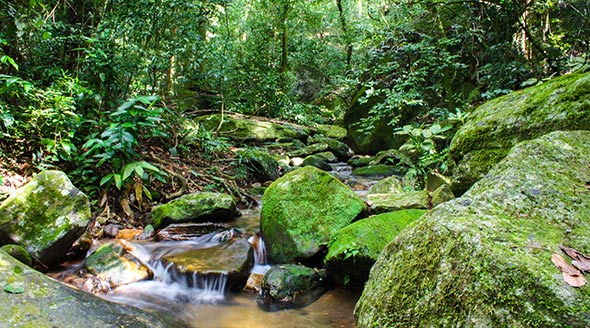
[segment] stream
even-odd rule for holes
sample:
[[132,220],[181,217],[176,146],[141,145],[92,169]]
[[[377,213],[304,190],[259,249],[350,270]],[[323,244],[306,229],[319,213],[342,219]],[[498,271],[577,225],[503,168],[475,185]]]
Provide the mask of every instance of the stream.
[[[257,302],[258,292],[245,290],[235,293],[228,292],[226,286],[227,279],[224,275],[209,277],[183,276],[170,269],[171,265],[165,266],[160,259],[165,256],[200,248],[209,248],[222,244],[216,233],[209,233],[194,239],[183,241],[134,241],[124,242],[127,251],[149,267],[153,274],[153,279],[136,282],[118,287],[105,294],[97,295],[107,300],[157,312],[172,313],[189,327],[213,327],[217,328],[244,327],[277,328],[286,327],[337,327],[344,328],[355,327],[353,309],[361,293],[339,288],[328,290],[314,302],[302,308],[286,309],[275,311],[267,311]],[[254,236],[259,230],[260,202],[256,208],[242,210],[242,216],[230,223],[235,230],[249,236]],[[364,197],[369,186],[377,181],[376,179],[355,179],[350,176],[351,167],[341,164],[334,164],[332,173],[353,188],[359,196]],[[251,272],[264,274],[270,267],[266,258],[264,243],[261,239],[253,244],[255,265]],[[80,268],[81,264],[66,269],[71,272]]]

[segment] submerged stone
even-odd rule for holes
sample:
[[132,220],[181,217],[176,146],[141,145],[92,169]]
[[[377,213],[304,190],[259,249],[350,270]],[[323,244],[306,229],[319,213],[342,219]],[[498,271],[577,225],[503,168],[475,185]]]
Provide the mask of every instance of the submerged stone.
[[42,328],[65,327],[102,328],[106,327],[155,328],[183,327],[184,326],[170,319],[164,314],[157,315],[135,308],[109,302],[87,293],[70,288],[22,264],[4,252],[0,250],[0,285],[4,291],[0,292],[0,316],[3,327],[29,327]]
[[35,176],[30,182],[16,191],[0,205],[0,243],[5,244],[9,243],[21,245],[35,258],[47,266],[52,266],[58,263],[72,245],[83,233],[91,217],[90,204],[88,198],[84,194],[74,187],[66,175],[59,171],[43,171]]
[[506,156],[512,146],[521,141],[536,138],[553,131],[564,130],[590,130],[590,73],[579,73],[566,75],[544,83],[540,85],[519,91],[488,101],[475,110],[470,116],[469,120],[458,130],[451,143],[449,153],[453,168],[453,189],[461,194],[488,172],[490,168]]
[[590,194],[585,187],[590,179],[590,131],[572,131],[551,133],[535,140],[520,143],[482,179],[461,197],[440,205],[398,235],[384,250],[373,267],[361,298],[357,304],[355,312],[358,327],[380,326],[413,327],[420,326],[501,327],[590,327],[590,295],[588,287],[574,288],[565,282],[560,271],[551,261],[552,253],[561,253],[560,245],[571,247],[585,254],[590,253]]
[[369,271],[386,245],[390,242],[407,226],[425,214],[426,210],[411,209],[380,214],[360,220],[342,229],[331,238],[325,261],[329,276],[339,285],[356,290],[362,290],[369,276]]
[[156,229],[171,223],[198,222],[199,221],[229,221],[239,216],[240,214],[232,197],[228,194],[208,192],[201,192],[182,196],[165,204],[155,207],[152,211],[152,224]]
[[264,305],[272,309],[277,309],[291,307],[300,307],[311,303],[317,299],[325,290],[323,287],[326,278],[325,271],[294,264],[286,264],[284,265],[275,265],[266,273],[263,279],[261,297]]
[[208,288],[213,284],[224,284],[220,280],[227,279],[226,286],[228,290],[235,291],[239,291],[245,286],[254,263],[254,258],[253,251],[247,240],[243,239],[234,239],[212,247],[194,249],[176,254],[163,257],[162,260],[165,265],[172,264],[174,269],[175,275],[181,275],[185,277],[189,280],[189,285],[203,289]]
[[269,256],[274,263],[287,263],[303,260],[308,260],[326,247],[331,236],[343,227],[351,223],[365,212],[365,203],[351,189],[329,174],[314,167],[309,166],[291,172],[277,180],[266,190],[262,200],[261,221],[261,232],[264,238]]

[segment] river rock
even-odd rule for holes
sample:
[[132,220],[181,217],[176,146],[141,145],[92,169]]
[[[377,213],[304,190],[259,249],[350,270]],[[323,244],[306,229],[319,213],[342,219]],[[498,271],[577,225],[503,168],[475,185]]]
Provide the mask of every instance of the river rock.
[[304,157],[318,153],[323,152],[328,150],[329,148],[328,144],[324,143],[314,143],[300,149],[294,150],[288,153],[289,157]]
[[228,194],[208,192],[200,192],[182,196],[165,204],[155,207],[152,211],[152,224],[156,229],[164,226],[170,223],[177,223],[205,221],[228,221],[234,219],[240,214],[232,197]]
[[0,285],[3,290],[0,294],[0,319],[3,327],[28,327],[43,328],[66,327],[102,328],[106,327],[153,328],[183,327],[184,326],[167,318],[166,314],[154,314],[135,308],[112,303],[87,293],[70,288],[24,265],[4,252],[0,250]]
[[316,133],[324,137],[335,139],[341,141],[342,141],[346,138],[347,134],[347,130],[344,128],[339,126],[333,125],[320,124],[315,127]]
[[261,298],[264,305],[272,309],[304,306],[313,302],[323,293],[326,276],[325,270],[318,270],[295,264],[286,264],[272,266],[264,277],[262,283],[262,287]]
[[22,246],[13,244],[6,244],[8,245],[3,245],[0,249],[21,262],[27,265],[28,266],[32,266],[33,262],[33,261],[30,255]]
[[590,253],[590,225],[586,223],[590,215],[590,194],[587,189],[590,178],[590,132],[586,131],[553,132],[537,139],[520,143],[482,179],[471,187],[463,196],[440,205],[398,235],[384,250],[373,267],[362,296],[356,306],[355,313],[358,327],[378,326],[415,327],[419,326],[492,327],[590,327],[590,294],[587,287],[575,288],[566,283],[561,272],[552,262],[552,253],[561,254],[559,246],[564,245],[586,254]]
[[354,153],[350,147],[346,144],[344,142],[333,139],[320,136],[311,136],[307,139],[308,144],[318,143],[323,144],[328,144],[328,150],[334,154],[339,160],[345,162],[352,157]]
[[113,288],[139,281],[151,278],[152,274],[150,270],[136,258],[127,252],[122,245],[115,242],[110,242],[102,245],[86,258],[84,265],[87,270],[98,277],[101,281],[105,281]]
[[335,163],[339,160],[338,159],[332,152],[328,151],[327,152],[323,152],[315,154],[315,156],[317,156],[329,163]]
[[325,260],[329,276],[338,284],[356,290],[362,290],[369,276],[369,271],[384,248],[390,242],[408,225],[423,215],[427,211],[423,210],[413,209],[380,214],[363,219],[343,228],[331,238]]
[[91,217],[90,202],[84,194],[74,187],[66,175],[59,171],[43,171],[35,176],[31,181],[16,191],[0,205],[0,243],[5,244],[9,243],[21,245],[35,258],[47,266],[52,266],[58,263],[75,241],[81,236]]
[[404,188],[400,179],[396,176],[391,176],[380,180],[369,189],[368,194],[399,194],[404,192]]
[[422,190],[420,191],[415,191],[399,193],[395,194],[391,193],[387,194],[368,194],[367,198],[370,205],[370,209],[371,213],[376,214],[395,211],[405,209],[429,209],[429,204],[428,199],[429,195],[427,190]]
[[511,93],[502,97],[486,102],[473,112],[468,120],[457,132],[451,143],[449,153],[453,170],[453,189],[457,194],[461,194],[465,191],[475,182],[484,176],[490,168],[504,158],[514,144],[520,141],[532,139],[553,131],[562,130],[590,130],[590,73],[582,73],[563,76],[534,87]]
[[412,161],[407,155],[400,151],[396,149],[387,149],[389,150],[384,150],[377,153],[372,159],[369,165],[387,164],[391,165],[404,166],[411,166]]
[[[309,135],[309,131],[304,127],[289,123],[276,123],[242,115],[233,114],[231,115],[224,115],[222,124],[219,130],[219,135],[241,142],[249,142],[260,143],[272,141],[277,141],[293,139],[304,139]],[[221,115],[217,114],[202,116],[196,119],[208,130],[213,131],[218,129]]]
[[294,171],[278,179],[266,190],[262,200],[261,219],[261,232],[264,238],[269,256],[274,263],[288,263],[311,258],[326,247],[331,236],[343,227],[349,224],[365,213],[365,203],[352,190],[331,175],[314,167],[308,166]]
[[332,168],[329,163],[327,163],[324,159],[317,155],[311,155],[306,157],[302,163],[302,166],[312,166],[320,169],[326,171],[330,171],[333,169]]
[[240,159],[240,163],[248,169],[258,181],[263,181],[276,180],[280,175],[279,168],[279,164],[276,159],[266,152],[253,149],[244,149],[237,152]]
[[202,289],[209,288],[213,285],[218,284],[218,286],[223,285],[223,279],[227,278],[226,286],[228,290],[235,291],[239,291],[245,286],[254,263],[254,258],[253,251],[247,240],[243,239],[233,239],[213,247],[195,249],[163,257],[162,260],[165,265],[172,264],[175,276],[185,276],[188,280],[188,285]]

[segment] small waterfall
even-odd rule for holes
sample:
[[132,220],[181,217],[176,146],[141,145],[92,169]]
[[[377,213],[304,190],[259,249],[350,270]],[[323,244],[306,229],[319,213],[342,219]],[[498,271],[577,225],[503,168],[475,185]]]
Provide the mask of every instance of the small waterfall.
[[266,249],[264,241],[258,232],[256,234],[250,237],[247,241],[251,244],[254,251],[254,256],[255,264],[252,270],[252,273],[264,274],[271,268],[268,262]]

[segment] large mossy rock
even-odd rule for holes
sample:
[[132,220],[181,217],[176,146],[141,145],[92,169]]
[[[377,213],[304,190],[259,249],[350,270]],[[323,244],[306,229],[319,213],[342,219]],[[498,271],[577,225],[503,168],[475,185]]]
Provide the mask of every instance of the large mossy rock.
[[490,168],[501,160],[517,142],[533,139],[553,131],[564,130],[590,130],[590,73],[567,75],[542,84],[538,86],[512,93],[487,102],[478,108],[472,113],[468,122],[458,130],[450,145],[450,156],[453,168],[453,189],[457,194],[461,194],[487,173]]
[[342,229],[331,238],[325,261],[329,276],[338,284],[356,290],[362,290],[367,279],[371,268],[384,248],[407,226],[426,213],[425,210],[412,209],[380,214],[356,222]]
[[42,328],[65,327],[79,327],[92,328],[115,327],[143,328],[152,327],[183,327],[178,323],[167,321],[161,314],[157,315],[146,312],[139,309],[121,305],[103,300],[93,295],[70,288],[38,272],[19,262],[4,252],[0,250],[0,286],[4,290],[0,292],[0,327],[29,327]]
[[45,171],[38,174],[28,183],[16,191],[0,205],[0,244],[20,244],[35,258],[47,266],[52,266],[58,263],[76,240],[81,236],[89,221],[91,216],[90,204],[87,196],[74,187],[66,175],[59,171]]
[[291,172],[277,180],[265,191],[262,202],[261,219],[261,229],[267,248],[269,256],[274,263],[289,263],[310,258],[326,247],[331,236],[343,227],[351,223],[365,212],[365,203],[352,190],[331,175],[312,166],[308,166]]
[[371,193],[367,195],[368,202],[370,206],[371,213],[375,214],[395,211],[405,209],[429,209],[429,194],[427,190],[422,190],[420,191],[416,191],[397,193],[378,193],[380,194]]
[[261,288],[262,301],[264,305],[272,309],[304,306],[316,300],[325,289],[321,288],[325,285],[326,275],[325,271],[321,271],[300,265],[292,264],[287,264],[283,265],[276,265],[270,268],[263,278]]
[[[253,117],[249,117],[241,115],[224,115],[222,124],[219,130],[219,135],[241,142],[249,142],[260,143],[279,140],[300,139],[304,139],[309,135],[309,131],[304,127],[288,123],[279,124],[274,122],[266,121]],[[196,119],[209,131],[215,131],[219,126],[221,115],[217,114],[203,116]]]
[[268,153],[264,151],[253,149],[244,149],[237,152],[240,159],[240,163],[246,167],[258,181],[262,181],[263,182],[271,180],[276,180],[280,175],[279,168],[279,164],[275,158]]
[[113,288],[139,281],[151,278],[152,274],[149,268],[142,263],[137,258],[126,252],[123,246],[114,242],[110,242],[102,245],[86,258],[84,265],[88,271],[107,283]]
[[369,280],[355,310],[358,327],[447,327],[590,327],[590,290],[587,286],[575,288],[568,285],[551,259],[553,253],[560,253],[559,244],[571,247],[586,254],[590,253],[590,194],[586,187],[590,177],[590,132],[586,131],[553,132],[537,139],[520,143],[482,179],[461,197],[447,202],[435,208],[416,223],[399,234],[385,249],[372,269]]
[[237,210],[235,202],[230,195],[221,193],[205,192],[199,192],[182,196],[168,203],[155,207],[152,211],[152,225],[156,228],[160,228],[171,223],[199,222],[208,221],[218,222],[231,220],[240,215],[239,211]]
[[333,125],[329,125],[321,124],[323,125],[318,125],[314,128],[316,132],[316,134],[319,134],[325,137],[334,139],[342,141],[342,140],[346,138],[347,134],[347,130],[344,128],[340,126]]
[[172,265],[171,270],[174,270],[174,276],[185,276],[188,280],[188,284],[193,287],[203,289],[210,288],[216,286],[225,286],[228,290],[235,291],[239,291],[245,286],[254,263],[254,255],[251,247],[247,240],[243,239],[230,240],[215,246],[204,248],[199,248],[163,257],[162,260],[165,266]]

